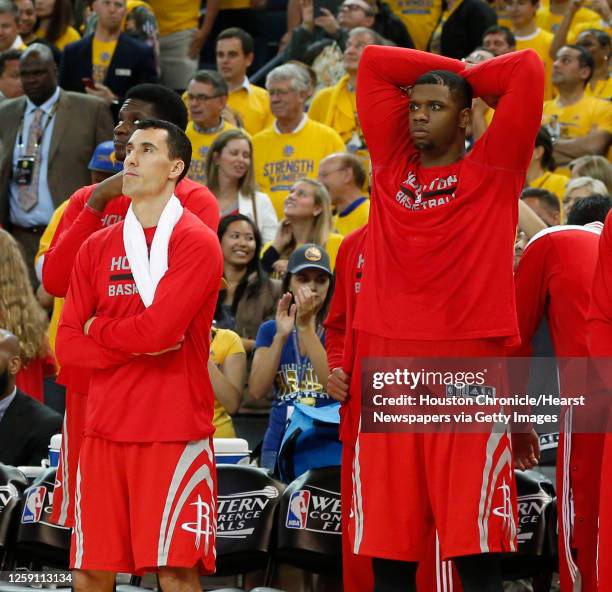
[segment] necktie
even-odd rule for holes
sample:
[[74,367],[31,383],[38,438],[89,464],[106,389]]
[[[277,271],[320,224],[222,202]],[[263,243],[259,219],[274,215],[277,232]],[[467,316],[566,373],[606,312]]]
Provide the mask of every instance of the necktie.
[[30,185],[19,185],[19,201],[20,205],[25,212],[28,212],[34,208],[38,202],[38,185],[40,170],[40,146],[36,147],[42,131],[41,121],[44,113],[42,109],[38,108],[34,111],[34,115],[30,124],[29,128],[27,141],[26,154],[35,156],[31,181]]

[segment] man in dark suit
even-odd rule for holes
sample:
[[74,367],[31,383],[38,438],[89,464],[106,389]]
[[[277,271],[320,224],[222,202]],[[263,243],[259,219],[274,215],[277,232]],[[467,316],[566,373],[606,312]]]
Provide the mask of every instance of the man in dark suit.
[[28,396],[16,388],[16,375],[21,368],[20,349],[18,339],[8,331],[0,328],[0,462],[8,465],[17,466],[24,465],[39,466],[42,459],[47,457],[49,442],[52,435],[61,432],[62,416]]
[[57,82],[57,70],[51,49],[36,42],[24,52],[20,60],[20,74],[25,96],[0,102],[0,144],[3,148],[0,159],[0,223],[11,232],[24,249],[26,260],[34,282],[33,262],[41,235],[56,208],[77,189],[90,182],[89,161],[97,145],[113,137],[113,121],[109,108],[99,98],[59,90]]
[[95,0],[92,6],[98,17],[94,33],[86,36],[82,39],[67,46],[64,50],[60,70],[60,86],[66,90],[84,92],[101,98],[109,104],[120,104],[129,88],[141,83],[157,83],[157,74],[154,51],[151,47],[121,32],[122,21],[127,11],[126,0]]

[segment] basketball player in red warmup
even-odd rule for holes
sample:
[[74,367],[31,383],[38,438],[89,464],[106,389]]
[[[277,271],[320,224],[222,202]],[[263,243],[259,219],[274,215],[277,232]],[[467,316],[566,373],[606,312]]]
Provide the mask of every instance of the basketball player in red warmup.
[[[109,226],[124,219],[130,204],[130,199],[122,193],[122,174],[120,173],[99,184],[83,187],[73,194],[59,224],[50,247],[44,256],[43,271],[43,285],[48,292],[57,297],[65,297],[77,252],[86,239],[99,229]],[[74,487],[87,400],[86,396],[89,382],[89,370],[75,367],[62,367],[57,381],[66,386],[66,411],[64,421],[62,445],[54,495],[52,520],[61,525],[73,527]],[[153,118],[169,121],[184,130],[188,120],[187,111],[180,97],[172,90],[157,84],[141,84],[130,89],[119,113],[119,121],[114,131],[114,151],[117,161],[124,162],[126,143],[136,128],[136,121]],[[177,186],[176,195],[182,204],[216,232],[219,219],[217,200],[207,188],[184,177]]]
[[608,214],[600,240],[597,266],[594,276],[588,322],[589,354],[594,357],[603,359],[596,361],[598,369],[603,376],[606,390],[605,399],[607,405],[608,423],[607,431],[604,435],[603,455],[600,475],[601,481],[599,503],[599,534],[596,560],[597,566],[598,592],[612,592],[612,436],[610,432],[610,426],[612,419],[609,390],[612,383],[612,375],[610,368],[612,353],[612,214]]
[[198,573],[212,573],[215,563],[215,504],[216,486],[212,445],[214,398],[207,370],[209,335],[223,267],[222,255],[216,234],[184,207],[173,192],[188,170],[191,158],[191,144],[182,130],[170,123],[157,120],[141,120],[127,145],[122,192],[133,200],[124,221],[102,230],[85,241],[77,256],[58,333],[57,352],[61,364],[91,369],[84,435],[76,478],[75,517],[71,548],[71,567],[76,570],[76,590],[111,592],[116,572],[141,573],[146,570],[157,570],[163,592],[200,590]]
[[[363,51],[357,85],[358,112],[372,160],[372,206],[367,236],[364,275],[355,315],[355,363],[351,375],[351,393],[361,394],[361,362],[366,358],[405,357],[502,357],[518,337],[513,282],[513,245],[517,221],[518,200],[541,118],[544,79],[541,61],[531,50],[505,55],[466,69],[466,63],[412,50],[370,46]],[[499,553],[516,550],[516,510],[509,434],[505,431],[476,434],[371,434],[358,430],[353,467],[353,497],[350,533],[354,553],[373,557],[375,592],[414,590],[416,569],[426,550],[427,533],[435,527],[439,534],[443,559],[453,558],[466,592],[502,592]],[[465,132],[469,121],[472,96],[497,97],[496,113],[489,129],[465,156]],[[534,433],[517,436],[515,443],[519,466],[533,466],[539,453],[537,438]]]

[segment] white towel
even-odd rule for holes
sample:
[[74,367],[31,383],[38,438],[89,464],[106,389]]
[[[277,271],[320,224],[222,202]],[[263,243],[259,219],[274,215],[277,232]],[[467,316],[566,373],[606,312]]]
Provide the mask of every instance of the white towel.
[[152,243],[149,255],[143,228],[133,212],[133,205],[129,207],[124,223],[123,232],[123,240],[126,253],[137,288],[145,307],[149,307],[153,301],[157,285],[168,269],[168,249],[169,241],[175,225],[182,216],[183,208],[177,197],[173,194],[164,209],[159,220]]

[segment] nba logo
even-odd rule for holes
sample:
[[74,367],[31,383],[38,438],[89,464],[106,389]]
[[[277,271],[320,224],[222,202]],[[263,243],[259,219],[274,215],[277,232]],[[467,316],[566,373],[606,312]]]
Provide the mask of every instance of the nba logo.
[[43,510],[47,489],[43,486],[39,486],[31,489],[29,491],[25,501],[24,508],[21,520],[21,524],[26,524],[39,522]]
[[309,491],[305,490],[300,490],[293,493],[290,498],[289,503],[286,522],[286,527],[293,529],[305,529],[307,521],[309,504],[311,495]]

